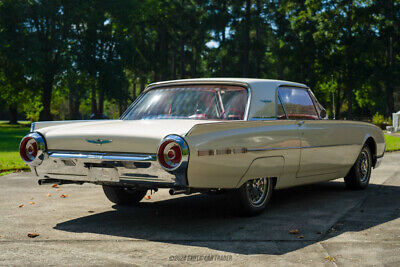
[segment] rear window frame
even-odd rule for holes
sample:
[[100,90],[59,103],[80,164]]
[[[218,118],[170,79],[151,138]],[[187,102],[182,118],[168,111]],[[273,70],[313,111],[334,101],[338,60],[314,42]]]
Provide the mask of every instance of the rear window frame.
[[235,121],[247,121],[248,119],[250,108],[251,98],[252,94],[250,86],[246,83],[233,83],[235,82],[223,83],[213,82],[211,83],[204,82],[200,83],[180,83],[160,85],[151,85],[144,90],[126,110],[119,119],[122,120],[128,120],[130,119],[125,119],[135,105],[149,92],[155,90],[161,90],[170,88],[174,88],[180,86],[218,86],[231,86],[242,87],[247,93],[247,99],[245,105],[244,113],[243,115],[243,119],[237,120],[215,119],[206,119],[205,121],[209,120],[212,121],[220,121],[224,122]]

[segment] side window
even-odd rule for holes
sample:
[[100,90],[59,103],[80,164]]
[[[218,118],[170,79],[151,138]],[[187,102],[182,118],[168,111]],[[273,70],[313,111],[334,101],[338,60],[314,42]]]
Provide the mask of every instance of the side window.
[[296,119],[315,120],[319,119],[318,115],[313,102],[307,90],[306,89],[290,88],[279,88],[278,92],[285,108],[285,110],[289,119]]
[[283,106],[279,98],[278,97],[277,104],[277,119],[287,119],[286,116]]

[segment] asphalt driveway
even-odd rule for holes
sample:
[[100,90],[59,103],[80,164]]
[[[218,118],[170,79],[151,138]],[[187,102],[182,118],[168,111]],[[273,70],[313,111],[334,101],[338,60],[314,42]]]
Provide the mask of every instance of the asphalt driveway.
[[[250,218],[234,217],[233,208],[224,196],[191,195],[169,196],[168,190],[161,190],[143,201],[139,207],[123,208],[113,205],[105,197],[100,186],[90,185],[64,185],[54,189],[51,185],[39,186],[34,178],[25,173],[15,174],[0,177],[0,265],[81,265],[126,264],[141,265],[202,264],[206,263],[228,265],[234,264],[249,265],[281,264],[286,265],[308,264],[317,265],[400,265],[400,153],[387,153],[381,167],[373,171],[372,184],[365,191],[350,191],[345,189],[343,179],[335,181],[285,190],[276,191],[268,210],[259,216]],[[27,237],[28,233],[40,235],[34,238]]]

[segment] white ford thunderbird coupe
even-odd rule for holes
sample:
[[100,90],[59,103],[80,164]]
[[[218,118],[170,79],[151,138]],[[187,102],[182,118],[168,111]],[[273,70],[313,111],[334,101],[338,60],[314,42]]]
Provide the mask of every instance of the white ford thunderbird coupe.
[[39,177],[39,184],[50,183],[92,183],[102,185],[106,196],[112,202],[122,205],[134,205],[141,201],[147,191],[170,187],[170,194],[205,192],[224,192],[229,193],[241,213],[251,215],[264,211],[274,189],[278,189],[335,179],[343,177],[347,186],[352,189],[362,189],[368,186],[372,168],[377,168],[384,154],[385,144],[383,133],[378,127],[367,123],[326,119],[326,112],[306,85],[286,81],[255,79],[220,78],[216,79],[194,79],[160,82],[149,85],[119,120],[85,121],[58,121],[33,123],[29,134],[22,139],[20,146],[21,157],[30,167],[34,176]]

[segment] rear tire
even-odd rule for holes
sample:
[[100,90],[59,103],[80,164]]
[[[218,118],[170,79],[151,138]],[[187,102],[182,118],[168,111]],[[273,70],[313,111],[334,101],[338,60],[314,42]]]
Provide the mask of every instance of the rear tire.
[[236,189],[232,192],[232,199],[235,204],[237,208],[237,214],[244,216],[253,216],[259,214],[264,211],[271,197],[273,190],[273,180],[270,178],[257,178],[259,179],[250,180],[243,184],[240,188]]
[[372,166],[372,158],[371,151],[366,144],[362,149],[359,156],[347,175],[344,177],[345,183],[347,188],[355,190],[359,190],[364,189],[368,186],[371,174]]
[[107,198],[112,202],[118,205],[125,205],[129,206],[136,205],[143,199],[147,192],[147,189],[135,189],[123,187],[103,185],[103,190]]

